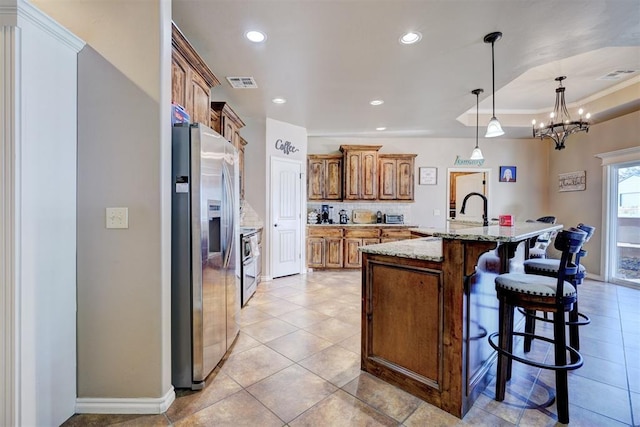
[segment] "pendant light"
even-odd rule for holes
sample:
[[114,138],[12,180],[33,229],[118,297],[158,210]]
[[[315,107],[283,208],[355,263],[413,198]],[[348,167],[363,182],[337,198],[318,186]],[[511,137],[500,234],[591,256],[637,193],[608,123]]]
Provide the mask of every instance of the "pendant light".
[[494,46],[495,42],[502,38],[502,32],[494,32],[487,35],[483,38],[485,43],[491,43],[492,49],[492,93],[493,111],[493,115],[487,127],[485,137],[496,137],[505,134],[495,114],[495,73],[494,50]]
[[479,88],[472,91],[471,93],[475,95],[477,99],[476,112],[476,144],[474,148],[470,157],[471,160],[480,160],[484,159],[483,155],[478,145],[478,140],[479,118],[479,94],[483,92],[483,89]]

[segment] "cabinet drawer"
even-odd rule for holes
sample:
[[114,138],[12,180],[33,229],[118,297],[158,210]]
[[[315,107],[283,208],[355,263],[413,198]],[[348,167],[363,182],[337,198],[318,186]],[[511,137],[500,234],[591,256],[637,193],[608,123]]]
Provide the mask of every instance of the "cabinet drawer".
[[409,239],[411,237],[411,233],[408,228],[403,228],[405,229],[382,229],[381,232],[381,237],[384,238],[405,239]]
[[380,229],[376,228],[345,228],[344,235],[347,238],[378,238],[380,235]]
[[339,227],[329,227],[324,226],[320,227],[307,227],[307,237],[343,237],[343,228]]

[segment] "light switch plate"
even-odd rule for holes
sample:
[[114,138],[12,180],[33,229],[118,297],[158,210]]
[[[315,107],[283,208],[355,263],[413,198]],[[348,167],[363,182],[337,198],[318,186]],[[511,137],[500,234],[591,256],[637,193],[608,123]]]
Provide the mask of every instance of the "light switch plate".
[[124,229],[128,228],[128,208],[124,207],[115,207],[111,208],[106,208],[106,229]]
[[434,209],[433,211],[433,215],[435,216],[439,216],[440,214],[440,210],[438,209]]

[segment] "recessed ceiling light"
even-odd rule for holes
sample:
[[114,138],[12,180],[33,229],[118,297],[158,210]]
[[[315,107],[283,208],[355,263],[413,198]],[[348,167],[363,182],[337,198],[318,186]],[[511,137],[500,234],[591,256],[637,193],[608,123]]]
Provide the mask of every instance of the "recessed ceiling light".
[[376,106],[380,105],[384,103],[384,101],[382,100],[376,99],[378,100],[374,100],[370,101],[370,105]]
[[265,34],[259,31],[248,31],[245,35],[247,39],[253,42],[258,43],[263,42],[266,38]]
[[382,131],[386,130],[386,127],[377,127],[376,130],[378,131]]
[[412,44],[417,42],[421,40],[422,36],[423,35],[419,32],[415,31],[411,31],[406,33],[400,37],[400,42],[403,44]]
[[272,99],[272,102],[276,104],[283,104],[287,102],[286,99],[277,97],[279,98],[276,98]]

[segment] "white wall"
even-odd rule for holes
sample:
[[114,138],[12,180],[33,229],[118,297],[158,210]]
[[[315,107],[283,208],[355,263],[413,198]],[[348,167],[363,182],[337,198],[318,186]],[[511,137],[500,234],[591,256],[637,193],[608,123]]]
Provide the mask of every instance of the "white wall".
[[[589,253],[582,261],[591,277],[600,277],[603,273],[601,269],[601,259],[603,255],[603,235],[606,231],[603,216],[603,194],[602,161],[596,154],[640,146],[640,110],[617,118],[591,126],[588,133],[582,132],[568,137],[565,150],[549,150],[549,173],[550,183],[548,189],[551,211],[558,217],[558,221],[568,227],[576,225],[581,222],[597,227],[596,231],[585,247]],[[558,174],[586,170],[586,187],[585,191],[565,192],[558,192],[557,183]],[[554,249],[550,247],[550,252],[554,254]]]
[[[162,412],[175,397],[171,383],[170,346],[170,51],[170,2],[162,0],[98,0],[87,2],[71,0],[36,0],[46,11],[87,41],[88,45],[79,55],[78,204],[78,412]],[[129,229],[105,229],[105,211],[106,207],[127,207],[129,211]]]
[[[415,202],[409,206],[405,222],[425,227],[440,227],[445,225],[448,211],[447,188],[447,169],[461,167],[454,164],[458,155],[463,159],[468,159],[475,144],[475,139],[401,138],[332,138],[310,137],[308,152],[312,154],[339,153],[339,146],[343,144],[383,145],[378,153],[410,153],[417,154],[415,161]],[[485,158],[482,166],[469,166],[470,169],[491,168],[489,187],[489,217],[496,217],[501,214],[508,213],[515,215],[516,221],[523,221],[547,215],[549,210],[547,189],[548,183],[547,145],[538,140],[528,139],[511,139],[503,138],[483,139],[479,142]],[[418,169],[423,166],[437,167],[437,185],[418,185]],[[517,166],[517,181],[513,183],[499,182],[499,166]],[[389,205],[379,204],[375,209]]]
[[[3,183],[13,184],[13,189],[3,193],[3,206],[9,206],[15,215],[12,232],[4,228],[3,237],[13,240],[15,275],[10,282],[2,282],[2,295],[12,295],[14,305],[9,316],[3,316],[3,326],[7,320],[15,327],[3,329],[3,339],[14,338],[9,345],[14,351],[15,360],[3,366],[3,373],[12,372],[15,377],[1,375],[3,381],[12,380],[9,386],[3,384],[3,410],[0,423],[7,425],[59,425],[74,413],[76,392],[76,124],[77,54],[84,43],[28,3],[19,0],[3,10],[2,25],[7,25],[0,34],[1,58],[3,72],[2,111],[3,119],[2,153],[12,153],[12,159],[5,158],[3,170],[9,165],[14,177],[4,176]],[[18,18],[11,23],[11,15]],[[12,191],[14,196],[5,199]],[[12,134],[4,133],[8,128]]]

